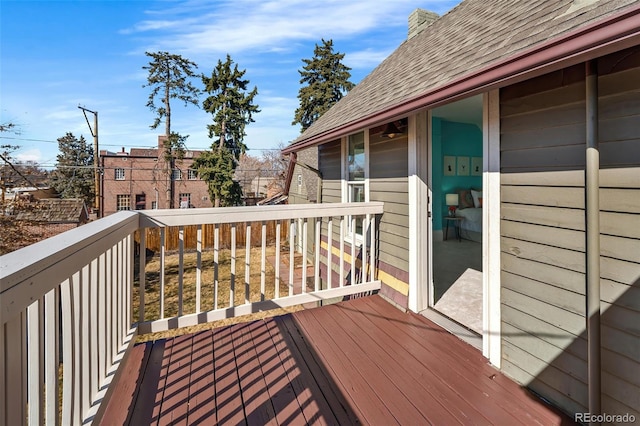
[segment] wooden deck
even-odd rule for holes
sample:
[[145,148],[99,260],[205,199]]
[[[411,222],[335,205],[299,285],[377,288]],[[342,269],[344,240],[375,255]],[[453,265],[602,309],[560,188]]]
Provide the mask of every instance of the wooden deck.
[[231,326],[179,337],[136,345],[106,410],[102,425],[123,424],[140,425],[155,424],[340,424],[414,425],[433,424],[518,424],[535,425],[572,424],[571,420],[549,407],[489,365],[478,351],[421,316],[403,313],[376,295],[274,318]]

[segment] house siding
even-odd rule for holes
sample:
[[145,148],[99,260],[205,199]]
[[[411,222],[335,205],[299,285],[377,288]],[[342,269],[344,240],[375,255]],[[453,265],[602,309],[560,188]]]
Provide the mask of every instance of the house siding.
[[[369,145],[369,161],[371,165],[369,172],[369,201],[384,201],[384,212],[376,226],[379,239],[377,255],[378,278],[383,284],[380,293],[401,307],[407,308],[408,282],[408,242],[409,234],[408,203],[408,148],[406,136],[394,138],[393,140],[383,139],[378,135],[371,135]],[[341,144],[339,140],[319,146],[320,169],[323,175],[322,202],[342,202],[341,166]],[[339,240],[339,222],[333,224],[332,244],[337,247]],[[338,273],[338,259],[334,257],[331,268]],[[326,243],[321,256],[321,261],[327,262]],[[322,225],[323,235],[327,236],[327,224],[325,220]]]
[[372,135],[369,144],[370,160],[369,185],[370,201],[384,201],[384,213],[379,224],[380,237],[379,260],[403,271],[408,271],[409,223],[408,166],[408,145],[406,135],[392,139],[393,140]]
[[[569,412],[588,412],[587,348],[585,310],[586,267],[585,262],[585,87],[584,64],[539,77],[501,90],[501,262],[502,370]],[[600,185],[602,352],[602,411],[609,413],[631,413],[639,417],[640,395],[640,279],[640,114],[640,70],[637,51],[628,51],[599,59],[599,97]]]

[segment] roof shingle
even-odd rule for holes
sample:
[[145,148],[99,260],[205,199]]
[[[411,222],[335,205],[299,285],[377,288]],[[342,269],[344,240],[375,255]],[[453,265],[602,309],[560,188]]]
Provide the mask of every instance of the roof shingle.
[[404,42],[386,59],[298,138],[293,144],[302,143],[306,140],[355,121],[366,118],[465,76],[479,71],[492,64],[508,58],[573,30],[609,16],[633,4],[637,4],[637,0],[566,0],[560,1],[538,0],[527,1],[515,0],[466,0],[434,22],[418,35]]

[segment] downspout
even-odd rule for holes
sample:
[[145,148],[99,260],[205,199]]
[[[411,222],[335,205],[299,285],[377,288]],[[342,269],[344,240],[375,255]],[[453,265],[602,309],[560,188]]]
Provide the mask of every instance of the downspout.
[[598,416],[601,412],[601,361],[600,357],[601,347],[600,324],[600,237],[599,177],[598,124],[598,81],[597,66],[595,60],[586,63],[586,173],[585,178],[586,214],[586,297],[588,352],[588,408],[590,414]]

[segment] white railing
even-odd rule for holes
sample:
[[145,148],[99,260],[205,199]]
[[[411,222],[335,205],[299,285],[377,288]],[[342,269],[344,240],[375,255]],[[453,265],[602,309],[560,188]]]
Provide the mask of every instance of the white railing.
[[[380,282],[375,279],[375,250],[370,250],[371,242],[375,242],[375,216],[383,211],[383,203],[360,203],[354,204],[295,205],[183,210],[141,211],[140,228],[160,228],[160,238],[163,242],[167,227],[179,227],[177,302],[172,316],[164,317],[168,306],[166,299],[165,244],[161,244],[161,250],[157,272],[158,279],[156,292],[157,318],[150,320],[144,315],[149,284],[147,278],[146,239],[141,237],[140,242],[139,329],[140,334],[194,325],[271,309],[308,303],[380,289]],[[195,298],[188,312],[185,304],[184,257],[184,231],[186,226],[197,226],[196,273],[191,283]],[[296,263],[294,246],[300,251],[301,265],[308,265],[308,252],[313,255],[312,276],[307,276],[308,267],[299,267],[300,277],[294,273]],[[230,258],[230,273],[224,278],[218,273],[221,266],[220,255],[224,245]],[[212,255],[210,280],[202,280],[204,270],[201,259],[207,250]],[[353,239],[337,238],[333,235],[346,235],[348,229],[356,229],[356,221],[362,223],[363,235]],[[203,245],[204,225],[213,225],[211,247],[207,248]],[[266,272],[267,250],[273,248],[272,262],[274,267],[273,278],[269,280]],[[271,248],[267,244],[267,225],[270,221],[274,223],[275,237]],[[203,290],[207,285],[210,289],[210,309],[202,309]],[[221,238],[219,225],[231,224],[229,239],[225,241]],[[255,283],[251,282],[252,256],[260,271]],[[260,227],[259,241],[252,241],[252,227]],[[240,225],[244,228],[244,243],[239,246],[237,242]],[[228,297],[222,300],[219,290],[224,287],[228,290]],[[307,229],[312,218],[315,223],[313,231]],[[288,264],[288,271],[280,270],[283,263]],[[250,296],[255,286],[257,296]],[[288,238],[282,238],[286,231]]]
[[[181,327],[254,312],[377,290],[381,283],[375,279],[376,245],[375,216],[383,212],[383,203],[359,203],[294,206],[278,206],[121,212],[1,257],[0,262],[0,424],[12,425],[27,424],[88,424],[101,413],[99,404],[109,396],[109,388],[136,334]],[[179,242],[177,253],[167,254],[163,240],[158,255],[160,265],[155,272],[147,262],[147,229],[159,228],[161,241],[170,227],[178,227]],[[197,258],[194,279],[185,273],[185,229],[195,225],[198,242],[194,250]],[[166,298],[165,290],[170,278],[166,262],[178,256],[177,300]],[[158,318],[148,318],[152,286],[157,286]],[[356,229],[356,221],[362,224],[362,237],[344,239],[348,229]],[[185,303],[184,288],[195,286],[194,304]],[[268,244],[265,229],[270,221],[275,228],[273,241]],[[219,232],[223,224],[230,224],[230,239],[226,242]],[[237,247],[237,230],[245,226],[245,243]],[[313,252],[312,276],[307,276],[308,252]],[[205,245],[204,230],[212,227],[211,246]],[[252,240],[252,227],[260,227],[260,240]],[[230,269],[229,277],[220,274],[225,261]],[[256,266],[259,270],[257,282],[252,282],[251,272]],[[249,294],[257,285],[259,289],[257,300]],[[243,267],[237,272],[237,263],[244,263],[244,278],[240,281]],[[229,292],[225,301],[220,296],[222,287]],[[296,274],[297,255],[303,258]],[[274,270],[267,268],[267,261],[272,261]],[[279,266],[288,262],[288,271]],[[157,273],[157,282],[148,278]],[[307,228],[315,218],[313,230]],[[137,264],[135,252],[141,253]]]
[[131,291],[133,279],[133,234],[138,228],[139,216],[131,211],[113,215],[0,257],[0,425],[34,424],[66,425],[88,423],[95,413],[122,356],[135,331],[131,326]]

